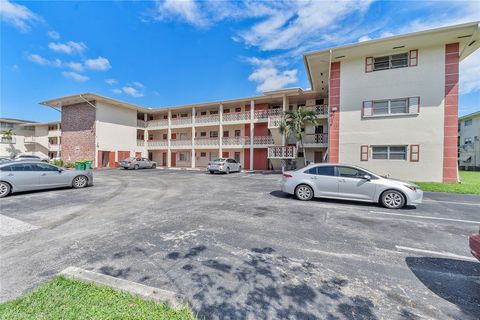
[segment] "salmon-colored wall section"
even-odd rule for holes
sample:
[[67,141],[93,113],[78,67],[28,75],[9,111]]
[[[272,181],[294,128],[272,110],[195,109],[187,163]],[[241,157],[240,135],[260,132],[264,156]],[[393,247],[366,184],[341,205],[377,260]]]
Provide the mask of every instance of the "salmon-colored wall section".
[[102,151],[98,151],[97,162],[97,168],[101,168],[102,166]]
[[250,150],[251,149],[248,148],[244,149],[244,159],[243,168],[248,169],[250,169]]
[[[329,93],[330,119],[330,128],[328,136],[329,142],[329,162],[334,163],[339,163],[339,128],[340,106],[340,62],[332,62],[331,65]],[[333,107],[337,109],[336,112],[332,112]]]
[[266,123],[258,123],[254,125],[254,136],[267,136],[268,134],[268,124]]
[[457,182],[457,153],[458,107],[458,93],[459,71],[459,42],[445,45],[445,88],[444,111],[444,142],[443,165],[443,181],[452,183]]
[[256,149],[258,148],[254,149],[254,159],[253,164],[254,170],[268,170],[268,166],[267,149]]

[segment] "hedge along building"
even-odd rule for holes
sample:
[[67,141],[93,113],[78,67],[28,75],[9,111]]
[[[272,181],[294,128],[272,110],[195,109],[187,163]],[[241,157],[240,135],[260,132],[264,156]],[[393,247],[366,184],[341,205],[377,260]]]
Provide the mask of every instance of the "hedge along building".
[[[205,167],[209,161],[217,157],[235,157],[245,169],[257,170],[280,169],[282,160],[302,162],[301,158],[316,162],[340,162],[360,165],[379,173],[416,181],[457,181],[457,135],[459,62],[478,49],[480,41],[479,24],[475,22],[331,48],[304,54],[304,60],[311,87],[308,91],[297,88],[267,92],[259,96],[180,106],[150,109],[90,93],[81,94],[49,100],[40,104],[62,108],[62,156],[64,160],[94,159],[97,167],[113,167],[123,158],[134,155],[152,158],[164,167]],[[298,142],[279,133],[279,123],[284,113],[301,107],[308,108],[317,113],[320,120],[318,126],[306,125],[305,130],[305,154],[296,148]]]

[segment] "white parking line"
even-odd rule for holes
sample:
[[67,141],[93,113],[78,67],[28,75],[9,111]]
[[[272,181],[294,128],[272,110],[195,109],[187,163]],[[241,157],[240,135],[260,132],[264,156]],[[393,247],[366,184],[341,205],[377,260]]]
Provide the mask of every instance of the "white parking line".
[[395,216],[410,217],[408,218],[422,219],[437,220],[448,221],[465,223],[469,223],[480,224],[480,221],[465,220],[459,219],[446,218],[418,215],[414,215],[395,213],[390,212],[374,211],[368,211],[371,213],[377,214],[381,214]]
[[453,258],[466,260],[477,261],[474,257],[464,256],[446,252],[435,251],[422,249],[407,247],[395,245],[396,249],[400,251],[407,251],[426,254],[442,256]]
[[27,223],[26,223],[20,220],[12,218],[2,215],[0,215],[0,236],[9,236],[25,232],[39,228],[40,227]]
[[427,199],[423,199],[423,202],[435,202],[444,203],[460,205],[467,205],[476,206],[480,206],[480,203],[474,203],[456,202],[451,201],[437,200]]

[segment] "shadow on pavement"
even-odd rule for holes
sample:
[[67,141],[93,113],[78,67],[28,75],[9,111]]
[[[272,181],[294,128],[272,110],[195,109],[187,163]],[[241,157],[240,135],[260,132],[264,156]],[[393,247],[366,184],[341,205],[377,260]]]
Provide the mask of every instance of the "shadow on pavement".
[[478,319],[480,312],[480,263],[453,259],[422,257],[408,257],[405,259],[409,268],[415,275],[427,288],[440,297],[458,306],[466,315],[470,316],[474,319]]

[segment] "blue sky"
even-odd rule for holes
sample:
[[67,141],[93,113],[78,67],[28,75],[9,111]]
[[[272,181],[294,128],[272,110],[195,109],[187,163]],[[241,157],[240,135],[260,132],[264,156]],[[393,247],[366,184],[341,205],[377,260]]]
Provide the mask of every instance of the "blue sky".
[[[42,121],[59,120],[59,113],[46,107],[40,106],[38,102],[52,98],[83,92],[93,92],[148,107],[160,107],[255,95],[264,90],[297,86],[308,89],[309,85],[303,64],[302,53],[332,46],[455,24],[480,20],[480,1],[437,1],[431,2],[409,1],[293,1],[199,2],[186,0],[166,1],[59,2],[11,1],[0,0],[1,69],[0,98],[1,116]],[[480,110],[480,51],[461,62],[461,79],[460,115]]]

